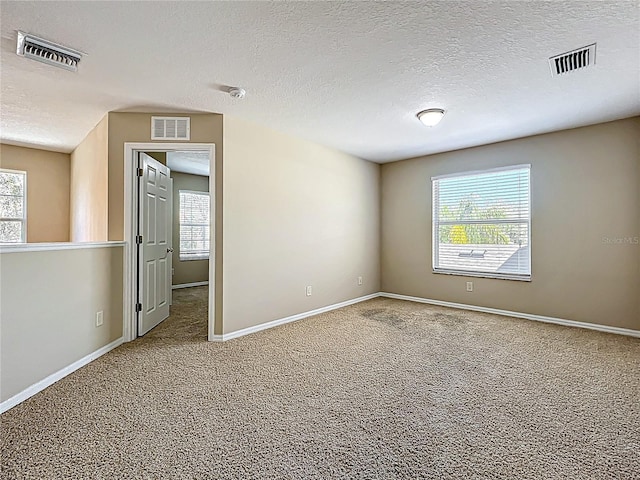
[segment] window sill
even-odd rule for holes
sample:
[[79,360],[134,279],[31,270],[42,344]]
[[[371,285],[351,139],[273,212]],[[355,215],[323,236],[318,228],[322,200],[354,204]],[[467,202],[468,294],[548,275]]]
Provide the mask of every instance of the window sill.
[[188,261],[192,261],[209,260],[209,256],[208,255],[206,256],[191,256],[185,257],[181,256],[179,257],[179,261],[183,262]]
[[461,276],[505,280],[521,281],[526,282],[531,282],[531,276],[502,274],[489,273],[481,272],[461,271],[451,270],[439,270],[433,269],[431,273],[438,274]]

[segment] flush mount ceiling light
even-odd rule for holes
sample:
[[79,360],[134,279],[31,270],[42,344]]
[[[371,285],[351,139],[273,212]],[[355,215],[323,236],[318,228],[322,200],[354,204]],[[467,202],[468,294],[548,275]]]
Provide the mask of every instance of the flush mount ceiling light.
[[432,127],[438,124],[445,114],[445,110],[437,108],[430,109],[424,110],[417,114],[417,118],[427,127]]

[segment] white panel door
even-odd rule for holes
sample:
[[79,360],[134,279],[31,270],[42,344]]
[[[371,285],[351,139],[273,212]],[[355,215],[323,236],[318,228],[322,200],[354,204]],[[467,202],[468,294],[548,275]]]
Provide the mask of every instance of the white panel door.
[[142,238],[138,249],[139,261],[139,273],[138,303],[141,304],[138,316],[138,335],[142,336],[169,316],[171,285],[171,230],[172,226],[171,217],[171,182],[169,168],[144,153],[139,153],[139,164],[141,171],[139,193],[139,233]]

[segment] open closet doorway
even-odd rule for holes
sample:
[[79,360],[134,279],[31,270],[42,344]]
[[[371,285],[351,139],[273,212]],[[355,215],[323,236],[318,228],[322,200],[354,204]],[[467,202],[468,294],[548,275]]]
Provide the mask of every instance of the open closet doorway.
[[209,144],[135,144],[125,143],[125,158],[131,161],[124,168],[132,173],[126,175],[125,184],[131,186],[125,190],[125,210],[128,214],[125,220],[125,239],[128,240],[125,264],[126,288],[124,320],[124,334],[127,341],[142,336],[183,339],[212,338],[213,332],[215,251],[214,146]]

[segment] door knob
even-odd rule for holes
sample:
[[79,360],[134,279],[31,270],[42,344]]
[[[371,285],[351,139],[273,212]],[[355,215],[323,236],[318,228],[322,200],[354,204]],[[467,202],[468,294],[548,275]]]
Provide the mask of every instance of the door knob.
[[167,253],[171,253],[175,250],[173,248],[167,248]]

